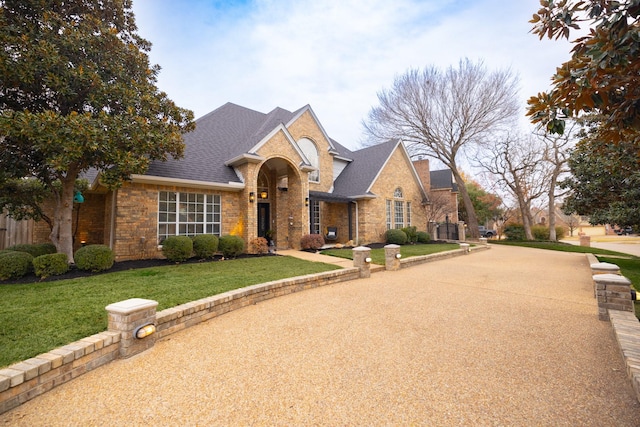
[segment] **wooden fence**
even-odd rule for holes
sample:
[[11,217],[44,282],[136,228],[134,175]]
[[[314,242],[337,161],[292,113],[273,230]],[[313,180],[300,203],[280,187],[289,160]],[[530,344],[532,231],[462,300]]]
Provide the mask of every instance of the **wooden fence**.
[[0,213],[0,250],[1,250],[16,244],[28,244],[33,242],[33,237],[34,221],[32,220],[17,221],[9,217],[5,213]]

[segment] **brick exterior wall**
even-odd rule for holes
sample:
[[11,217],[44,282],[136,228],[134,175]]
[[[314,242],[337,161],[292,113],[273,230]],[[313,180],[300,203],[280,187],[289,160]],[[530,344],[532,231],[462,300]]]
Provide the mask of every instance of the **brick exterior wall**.
[[[392,155],[372,187],[371,191],[378,196],[377,198],[358,202],[359,218],[359,237],[362,244],[377,242],[383,242],[386,229],[386,200],[394,200],[393,196],[395,189],[399,187],[403,190],[403,202],[411,201],[411,225],[416,226],[419,231],[426,231],[426,213],[421,190],[411,169],[411,162],[401,149],[396,149]],[[405,207],[405,219],[406,217],[406,205]]]

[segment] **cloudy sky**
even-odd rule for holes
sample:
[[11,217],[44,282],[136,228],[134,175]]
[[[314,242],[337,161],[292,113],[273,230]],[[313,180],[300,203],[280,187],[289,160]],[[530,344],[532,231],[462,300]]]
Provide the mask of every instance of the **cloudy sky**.
[[520,79],[523,118],[527,99],[538,92],[546,90],[556,67],[569,58],[570,45],[565,42],[542,40],[530,33],[531,25],[527,22],[540,6],[537,0],[188,0],[134,0],[134,11],[140,35],[153,43],[149,59],[162,67],[157,86],[180,106],[192,110],[198,118],[229,101],[265,113],[278,106],[293,111],[309,103],[331,137],[351,149],[358,148],[363,139],[362,121],[377,102],[377,92],[392,85],[394,77],[412,68],[457,66],[460,59],[482,60],[489,69],[510,68]]

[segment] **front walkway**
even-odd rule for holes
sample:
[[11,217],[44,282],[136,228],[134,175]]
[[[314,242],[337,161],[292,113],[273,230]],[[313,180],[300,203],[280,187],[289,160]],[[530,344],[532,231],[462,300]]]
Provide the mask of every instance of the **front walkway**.
[[106,365],[0,416],[0,424],[20,426],[95,425],[125,426],[132,425],[483,425],[640,426],[640,408],[624,370],[624,366],[609,323],[599,321],[589,266],[584,255],[495,245],[489,250],[391,272],[380,272],[367,278],[297,293],[249,306],[170,336],[145,353]]

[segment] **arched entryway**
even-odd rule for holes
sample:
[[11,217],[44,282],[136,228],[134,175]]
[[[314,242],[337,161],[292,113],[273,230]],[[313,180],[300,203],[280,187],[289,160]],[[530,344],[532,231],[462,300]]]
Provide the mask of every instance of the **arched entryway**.
[[[308,194],[307,173],[302,173],[284,158],[274,157],[266,161],[260,166],[256,178],[256,229],[249,232],[258,237],[264,237],[272,241],[277,249],[299,249],[302,236],[308,233],[308,212],[305,206],[305,198]],[[301,175],[305,177],[304,182]]]

